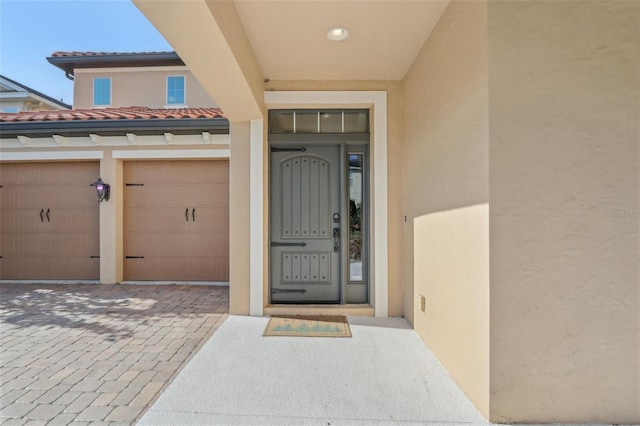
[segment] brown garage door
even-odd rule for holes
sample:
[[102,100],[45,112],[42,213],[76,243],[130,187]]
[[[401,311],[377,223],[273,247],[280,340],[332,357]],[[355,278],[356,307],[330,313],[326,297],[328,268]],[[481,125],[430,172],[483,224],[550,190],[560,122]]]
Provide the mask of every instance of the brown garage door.
[[100,165],[96,162],[69,162],[65,163],[0,163],[0,261],[0,280],[84,280],[99,280],[99,205],[96,199],[96,192],[90,185],[98,177]]
[[146,161],[125,163],[124,249],[125,253],[124,280],[160,280],[229,281],[229,234],[228,229],[229,161],[213,161]]

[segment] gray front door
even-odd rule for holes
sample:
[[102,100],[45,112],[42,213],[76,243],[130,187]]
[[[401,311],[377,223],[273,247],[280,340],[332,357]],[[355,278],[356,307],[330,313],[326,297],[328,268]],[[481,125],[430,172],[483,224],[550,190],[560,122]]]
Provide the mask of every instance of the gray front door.
[[272,148],[270,189],[271,199],[271,255],[271,301],[278,303],[340,303],[341,252],[340,241],[341,183],[340,147],[336,145],[323,146],[310,145],[287,148]]

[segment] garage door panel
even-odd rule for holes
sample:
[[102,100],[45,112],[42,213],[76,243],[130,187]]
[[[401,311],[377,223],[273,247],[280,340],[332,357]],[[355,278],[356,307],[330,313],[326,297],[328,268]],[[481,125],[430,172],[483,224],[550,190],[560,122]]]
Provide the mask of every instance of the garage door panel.
[[125,208],[125,222],[128,230],[143,231],[153,231],[158,232],[170,229],[173,231],[186,231],[189,223],[187,220],[191,221],[191,210],[187,211],[187,207],[160,208],[162,207],[146,207],[142,208]]
[[99,206],[95,197],[95,190],[89,186],[99,175],[99,162],[94,162],[39,163],[22,163],[0,164],[0,232],[0,249],[2,257],[2,275],[10,279],[99,279],[99,260],[90,258],[91,255],[99,255]]
[[88,259],[73,257],[64,257],[36,256],[31,255],[27,256],[12,256],[0,259],[0,279],[7,280],[93,280],[99,273],[99,259]]
[[86,233],[76,232],[74,233],[67,233],[54,239],[52,242],[54,253],[65,253],[66,255],[91,258],[91,256],[99,256],[100,252],[99,242],[94,237],[91,233]]
[[183,256],[188,255],[189,245],[186,236],[182,234],[170,233],[140,232],[127,233],[126,248],[126,255],[131,256],[137,256],[144,255],[146,259],[155,256]]
[[[217,184],[199,185],[197,188],[198,194],[197,205],[202,206],[229,207],[229,189],[228,183]],[[197,200],[191,200],[192,204]]]
[[51,167],[51,181],[57,185],[77,185],[90,188],[90,184],[94,183],[99,176],[99,169],[95,168],[97,163],[85,162],[72,162],[68,163],[50,163]]
[[50,184],[52,180],[53,163],[2,163],[0,166],[0,184],[9,186],[10,185],[14,185],[27,184],[31,185],[38,184]]
[[229,256],[224,256],[218,257],[200,256],[185,258],[178,258],[170,256],[159,256],[157,257],[146,257],[143,259],[126,259],[127,276],[127,280],[157,280],[158,275],[163,276],[162,280],[172,280],[181,281],[185,280],[202,281],[227,281],[229,274]]
[[28,209],[0,209],[0,231],[3,235],[8,232],[29,232],[46,231],[50,229],[46,221],[45,211],[42,210],[42,222],[40,213],[41,209]]
[[127,206],[132,207],[159,207],[182,206],[186,207],[189,206],[190,198],[189,192],[193,189],[191,185],[160,185],[155,183],[153,184],[146,184],[143,186],[127,186],[125,192],[125,196],[128,200]]
[[[51,274],[55,279],[92,280],[99,276],[100,263],[99,259],[87,257],[59,257],[51,259]],[[70,273],[66,271],[73,271]]]
[[216,167],[212,168],[211,173],[211,181],[215,183],[219,183],[229,185],[229,161],[223,161],[217,162],[223,164],[216,164]]
[[227,281],[229,272],[228,269],[229,257],[215,257],[211,258],[207,257],[193,257],[187,260],[188,274],[190,274],[192,280],[205,280],[207,279],[215,281]]
[[189,236],[189,242],[184,253],[189,256],[198,256],[204,253],[213,257],[228,255],[228,234],[223,233],[215,234],[207,234],[205,235],[199,233]]
[[143,252],[145,255],[149,247],[157,247],[159,235],[154,233],[150,234],[145,232],[126,231],[124,235],[125,256],[141,256]]
[[162,257],[146,257],[143,259],[125,259],[125,266],[127,269],[127,280],[157,280],[159,275],[164,280],[188,280],[187,275],[188,270],[184,261],[176,259],[172,257]]
[[89,186],[83,186],[73,185],[75,186],[59,187],[54,190],[52,195],[54,195],[53,199],[47,203],[45,207],[52,208],[56,208],[65,207],[71,205],[79,207],[83,206],[97,208],[98,204],[97,197],[95,189]]
[[212,262],[207,265],[210,269],[209,273],[213,274],[212,275],[212,280],[217,281],[227,281],[229,276],[229,256],[223,256],[219,257],[214,257]]
[[190,230],[197,231],[221,232],[228,233],[229,229],[229,220],[228,209],[227,207],[211,208],[204,208],[200,207],[196,209],[195,215],[196,219],[192,224]]
[[36,280],[55,279],[51,274],[51,266],[52,262],[50,256],[39,256],[30,255],[26,256],[4,256],[0,261],[0,279],[5,280],[16,280],[31,279]]
[[150,274],[149,272],[152,271],[158,274],[162,272],[159,268],[163,265],[156,265],[156,268],[152,268],[152,263],[147,259],[124,259],[125,276],[125,280],[153,280],[154,273]]
[[160,207],[183,206],[187,207],[208,206],[224,206],[228,207],[229,203],[228,183],[220,184],[166,184],[160,185],[156,184],[146,184],[143,186],[131,186],[125,187],[125,196],[129,200],[127,203],[128,207]]
[[195,182],[203,181],[217,183],[228,183],[229,179],[229,164],[227,160],[216,161],[204,160],[206,161],[195,160],[193,161],[147,161],[135,162],[135,167],[132,167],[125,171],[125,175],[126,181],[151,182],[179,184],[191,184]]
[[4,208],[46,208],[48,204],[53,203],[55,199],[52,195],[53,186],[8,185],[3,184],[3,188],[0,188],[0,205]]
[[144,259],[125,259],[125,280],[228,280],[228,198],[228,161],[208,161],[171,161],[125,162],[125,182],[141,184],[145,186],[130,186],[125,188],[125,256],[144,256]]
[[84,208],[80,206],[76,209],[71,210],[67,209],[51,209],[49,216],[51,221],[51,226],[53,230],[62,232],[75,231],[93,231],[99,228],[99,215],[95,214],[95,208]]
[[3,257],[16,256],[14,255],[23,256],[31,255],[38,256],[44,256],[53,254],[53,246],[54,235],[50,233],[19,233],[3,233],[0,243],[0,249]]

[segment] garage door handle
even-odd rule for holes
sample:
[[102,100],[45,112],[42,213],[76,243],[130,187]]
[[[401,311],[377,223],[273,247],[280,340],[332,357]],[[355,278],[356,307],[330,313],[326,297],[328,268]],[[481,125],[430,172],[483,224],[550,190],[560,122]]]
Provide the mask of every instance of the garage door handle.
[[50,218],[49,213],[50,215],[50,209],[47,209],[46,215],[48,223],[49,221],[50,223]]
[[185,211],[185,218],[188,223],[189,215],[189,208],[187,207]]
[[41,209],[40,214],[41,222],[45,221],[44,220],[43,216],[44,210],[45,209]]
[[195,222],[195,213],[196,209],[194,208],[193,207],[192,214],[192,221]]

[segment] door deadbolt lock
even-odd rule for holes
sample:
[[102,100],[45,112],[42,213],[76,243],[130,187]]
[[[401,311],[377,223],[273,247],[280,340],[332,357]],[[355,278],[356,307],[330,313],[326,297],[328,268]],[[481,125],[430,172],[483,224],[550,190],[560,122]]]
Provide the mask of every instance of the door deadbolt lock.
[[333,223],[340,223],[340,214],[338,213],[333,213]]

